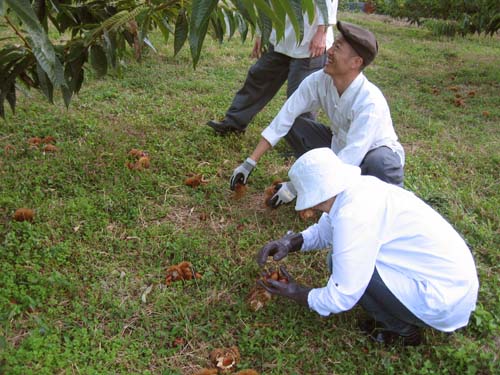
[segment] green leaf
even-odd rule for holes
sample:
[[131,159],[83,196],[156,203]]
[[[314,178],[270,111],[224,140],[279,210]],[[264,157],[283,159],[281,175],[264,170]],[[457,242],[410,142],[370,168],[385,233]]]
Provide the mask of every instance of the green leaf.
[[14,112],[15,107],[12,107],[13,103],[15,106],[15,100],[13,96],[15,96],[15,91],[13,93],[12,90],[15,90],[15,81],[20,74],[26,71],[30,66],[34,64],[35,61],[32,54],[26,54],[14,63],[12,64],[13,68],[12,70],[2,72],[2,77],[3,79],[0,83],[0,116],[4,117],[5,113],[4,108],[4,102],[7,98],[7,100],[11,106],[11,108]]
[[315,15],[315,5],[314,1],[308,0],[303,0],[301,4],[302,4],[302,8],[304,12],[308,15],[308,20],[310,24],[314,21]]
[[[94,41],[98,39],[105,30],[116,31],[138,17],[144,12],[147,12],[149,8],[145,5],[140,5],[135,8],[129,11],[123,10],[119,12],[108,18],[94,29],[91,34],[87,42],[89,46]],[[149,18],[146,17],[146,23]]]
[[38,82],[40,86],[41,92],[46,96],[50,103],[53,103],[53,86],[48,78],[46,73],[45,72],[37,62],[36,67],[36,71],[38,78]]
[[152,16],[153,19],[160,30],[164,38],[166,44],[168,41],[170,33],[173,33],[169,24],[168,23],[161,15],[153,13]]
[[6,98],[10,106],[13,113],[15,112],[16,98],[16,93],[15,84],[12,84],[6,95]]
[[50,80],[54,86],[59,87],[66,85],[64,79],[64,75],[62,65],[57,57],[53,46],[49,39],[47,34],[38,20],[28,0],[4,0],[5,2],[16,14],[23,23],[29,34],[31,39],[31,47],[38,62],[43,69],[47,74]]
[[182,8],[179,12],[176,20],[174,38],[174,57],[180,51],[186,40],[188,36],[189,26],[187,17],[186,13],[186,9]]
[[44,29],[47,33],[48,27],[47,20],[46,5],[46,1],[44,0],[34,0],[32,4],[32,7],[38,19],[44,28]]
[[191,12],[189,41],[193,62],[193,66],[195,67],[199,59],[200,54],[204,39],[206,35],[211,14],[217,5],[218,0],[193,0]]
[[281,3],[287,14],[294,29],[296,36],[297,41],[302,40],[303,36],[303,15],[301,3],[301,0],[282,0]]
[[[321,13],[323,17],[324,20],[328,20],[328,7],[327,9],[326,1],[331,1],[329,0],[314,0]],[[306,1],[310,1],[312,2],[313,0],[303,0]]]
[[[272,28],[272,22],[270,18],[265,14],[261,12],[259,12],[259,25],[261,33],[262,43],[264,46],[268,44]],[[282,29],[277,29],[276,31],[278,35],[283,35],[284,28],[280,28]]]
[[107,58],[104,50],[102,46],[98,44],[95,44],[90,47],[90,62],[98,77],[101,77],[107,74]]
[[279,29],[283,30],[285,25],[285,19],[286,18],[282,17],[281,18],[277,16],[275,11],[270,7],[266,0],[253,0],[260,14],[265,14],[271,21],[272,19],[273,27],[278,30]]
[[220,43],[224,42],[223,41],[226,30],[226,27],[224,17],[222,10],[217,10],[216,13],[212,14],[211,21],[214,30],[215,36],[219,42]]
[[254,26],[257,25],[258,19],[257,13],[254,7],[254,3],[250,0],[236,0],[236,4],[235,4],[240,14],[248,21]]
[[222,10],[223,13],[228,22],[229,28],[228,38],[231,39],[233,36],[236,30],[236,24],[235,17],[233,13],[225,10]]
[[103,34],[105,52],[108,60],[108,63],[113,69],[116,68],[116,33],[114,32],[109,32],[106,30]]
[[61,87],[62,94],[65,105],[68,108],[71,101],[72,95],[73,93],[68,87],[64,86],[65,87]]

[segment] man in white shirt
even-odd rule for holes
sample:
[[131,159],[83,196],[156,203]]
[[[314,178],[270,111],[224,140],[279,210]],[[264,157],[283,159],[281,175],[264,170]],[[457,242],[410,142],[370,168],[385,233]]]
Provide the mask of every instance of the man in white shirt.
[[[294,150],[297,157],[309,150],[319,147],[330,147],[346,163],[361,167],[362,175],[371,175],[390,183],[402,186],[403,180],[404,151],[394,130],[388,104],[380,90],[365,78],[362,70],[373,61],[378,51],[378,45],[374,35],[369,31],[358,26],[338,21],[337,26],[341,34],[328,51],[328,61],[323,70],[312,74],[306,78],[295,92],[287,101],[273,121],[262,133],[262,137],[252,154],[245,162],[235,169],[231,178],[230,186],[233,191],[236,183],[246,184],[248,177],[262,155],[284,137]],[[274,206],[292,201],[296,196],[292,184],[283,183],[272,200]],[[302,113],[319,110],[323,109],[331,122],[330,128],[311,119],[300,117]]]
[[325,0],[328,12],[328,19],[324,19],[322,13],[316,5],[314,21],[309,23],[308,15],[304,14],[304,32],[302,41],[297,43],[294,29],[287,16],[284,36],[278,43],[275,29],[271,32],[269,49],[261,56],[261,38],[257,37],[251,56],[259,59],[249,70],[244,85],[236,94],[231,105],[222,121],[209,120],[207,124],[218,134],[239,133],[244,131],[257,113],[261,111],[264,107],[275,95],[287,80],[287,98],[293,93],[305,77],[323,67],[326,60],[326,50],[333,44],[333,31],[331,26],[336,24],[337,0]]
[[328,261],[331,275],[326,286],[315,289],[298,285],[283,267],[282,272],[288,277],[289,283],[269,281],[261,285],[271,293],[291,298],[324,316],[349,310],[359,303],[374,320],[372,337],[379,341],[389,341],[399,336],[406,345],[417,345],[421,342],[420,327],[431,327],[441,331],[450,332],[467,325],[471,313],[475,308],[478,290],[478,279],[473,258],[463,239],[444,218],[412,193],[371,176],[361,176],[359,167],[343,163],[330,148],[318,148],[306,153],[297,160],[289,171],[289,176],[297,191],[296,210],[317,209],[323,212],[319,221],[299,234],[290,234],[263,247],[256,260],[262,266],[270,255],[279,261],[291,252],[330,248]]

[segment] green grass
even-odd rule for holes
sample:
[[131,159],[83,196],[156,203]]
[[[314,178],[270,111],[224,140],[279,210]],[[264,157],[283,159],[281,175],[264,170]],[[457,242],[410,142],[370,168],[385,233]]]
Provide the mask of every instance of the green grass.
[[[383,347],[373,344],[356,330],[356,320],[363,314],[360,308],[326,319],[286,300],[277,299],[255,314],[248,307],[246,296],[260,272],[253,258],[262,245],[289,229],[300,230],[306,227],[290,205],[271,212],[263,207],[263,190],[277,177],[285,178],[291,162],[279,155],[287,148],[284,142],[263,158],[252,177],[246,197],[235,201],[227,185],[233,169],[251,152],[263,128],[270,122],[286,98],[283,91],[259,114],[244,136],[216,137],[204,124],[208,119],[220,118],[243,81],[250,63],[251,44],[236,40],[220,45],[208,39],[197,70],[193,70],[186,50],[173,59],[171,45],[163,45],[158,34],[152,37],[161,53],[148,53],[141,65],[129,60],[121,78],[94,79],[89,71],[83,89],[67,111],[61,101],[51,107],[37,91],[19,96],[17,111],[0,124],[0,374],[188,374],[208,365],[207,355],[213,348],[238,345],[243,360],[239,368],[253,368],[264,374],[499,374],[500,318],[499,254],[500,100],[499,39],[473,36],[462,39],[437,39],[427,31],[382,18],[341,13],[341,19],[362,24],[373,30],[379,39],[380,55],[365,74],[382,89],[390,104],[395,126],[407,153],[405,185],[443,214],[463,235],[474,253],[481,284],[478,306],[467,329],[448,335],[426,329],[426,345],[417,348]],[[320,287],[327,281],[323,252],[291,256],[284,262],[303,284]],[[190,261],[204,277],[196,281],[163,285],[167,266],[185,260]],[[151,169],[134,172],[125,167],[131,147],[147,150],[151,156]],[[27,147],[28,137],[54,135],[60,152],[51,154]],[[34,223],[14,222],[11,217],[18,207],[31,207],[37,212]],[[188,173],[201,173],[210,182],[195,189],[183,185]],[[465,107],[455,107],[453,103],[456,93],[465,97]],[[154,286],[145,303],[140,298],[149,284]],[[184,345],[174,346],[173,340],[183,337]],[[4,150],[6,145],[15,146],[15,154]]]

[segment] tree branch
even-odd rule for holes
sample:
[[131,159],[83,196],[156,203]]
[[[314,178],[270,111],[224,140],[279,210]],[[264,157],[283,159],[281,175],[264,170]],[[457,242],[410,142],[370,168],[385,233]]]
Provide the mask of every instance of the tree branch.
[[20,38],[28,49],[31,50],[31,48],[27,40],[26,39],[15,26],[7,16],[4,16],[4,17],[8,24],[14,31],[16,35]]

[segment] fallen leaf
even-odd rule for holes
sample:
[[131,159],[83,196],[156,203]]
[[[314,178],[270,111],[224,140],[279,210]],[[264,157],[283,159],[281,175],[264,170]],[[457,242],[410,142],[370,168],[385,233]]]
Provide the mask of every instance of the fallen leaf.
[[448,88],[450,91],[454,91],[455,92],[459,91],[459,88],[456,86],[449,86]]
[[199,220],[202,221],[206,221],[208,217],[208,215],[204,212],[203,212],[199,214]]
[[474,97],[476,95],[476,91],[474,90],[472,90],[468,92],[468,97]]
[[465,102],[464,99],[460,98],[455,98],[454,103],[455,106],[458,107],[463,107],[465,106]]
[[458,98],[462,98],[461,94],[457,93],[456,95],[455,93],[455,98],[460,99]]
[[432,89],[432,93],[435,95],[439,95],[440,93],[440,89],[436,87],[433,87]]
[[147,297],[151,292],[153,288],[153,284],[150,284],[142,294],[141,297],[141,299],[143,303],[147,303]]
[[489,111],[483,111],[482,114],[484,117],[489,117],[490,115]]
[[32,209],[26,208],[20,208],[15,211],[13,218],[16,221],[22,222],[23,221],[27,221],[32,222],[34,218],[34,212]]

